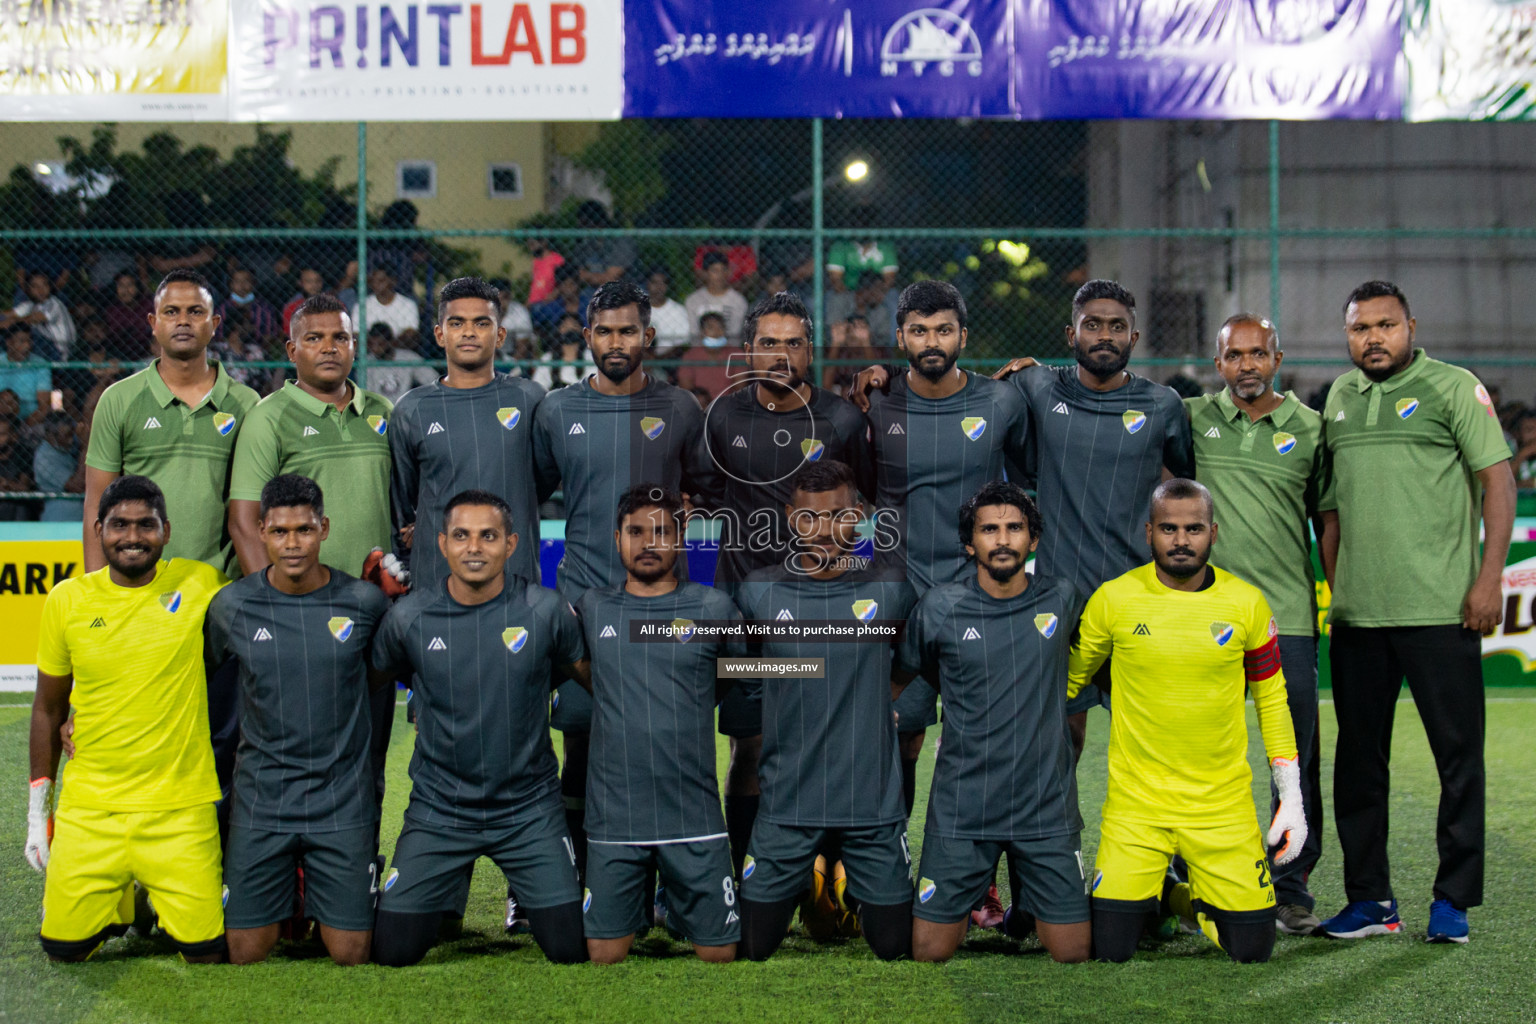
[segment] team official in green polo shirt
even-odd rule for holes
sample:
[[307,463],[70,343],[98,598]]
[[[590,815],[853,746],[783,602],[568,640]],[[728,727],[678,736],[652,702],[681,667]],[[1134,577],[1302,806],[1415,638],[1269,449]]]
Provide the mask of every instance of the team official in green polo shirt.
[[[1299,754],[1302,794],[1309,835],[1299,855],[1271,872],[1277,895],[1276,928],[1287,934],[1312,934],[1319,924],[1307,880],[1321,854],[1320,750],[1318,720],[1316,590],[1310,556],[1309,522],[1327,485],[1330,463],[1322,438],[1322,417],[1291,393],[1278,393],[1272,385],[1283,358],[1275,325],[1254,313],[1240,313],[1226,320],[1218,334],[1215,367],[1227,385],[1219,394],[1187,399],[1198,479],[1212,493],[1220,528],[1211,561],[1261,589],[1272,610],[1279,632],[1279,649]],[[1272,790],[1272,811],[1278,807],[1278,794]]]
[[[1332,591],[1330,656],[1338,731],[1334,795],[1348,905],[1321,927],[1330,937],[1354,938],[1402,931],[1387,863],[1389,755],[1396,702],[1405,676],[1435,755],[1442,790],[1436,832],[1439,862],[1426,938],[1432,942],[1467,942],[1467,909],[1482,901],[1485,845],[1484,702],[1480,639],[1502,620],[1502,577],[1517,503],[1509,453],[1488,392],[1470,372],[1433,360],[1414,346],[1415,326],[1405,295],[1391,282],[1372,281],[1355,288],[1344,305],[1344,325],[1354,369],[1333,382],[1323,417],[1326,442],[1333,459],[1333,482],[1320,504],[1325,519],[1321,548]],[[1480,519],[1485,539],[1479,553]]]

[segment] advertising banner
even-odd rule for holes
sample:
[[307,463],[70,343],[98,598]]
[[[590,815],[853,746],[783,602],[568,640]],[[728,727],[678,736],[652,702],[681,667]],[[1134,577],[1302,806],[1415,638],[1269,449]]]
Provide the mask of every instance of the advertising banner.
[[29,540],[0,542],[0,621],[6,625],[0,632],[0,691],[34,690],[36,682],[35,660],[42,609],[48,592],[60,581],[82,574],[82,547],[79,524],[74,524],[72,540]]
[[226,90],[228,0],[116,0],[110,3],[82,3],[75,0],[0,0],[0,121],[131,121],[226,120],[228,113]]
[[621,6],[620,0],[582,0],[578,2],[487,0],[466,3],[374,2],[341,5],[319,0],[232,0],[231,120],[240,121],[532,121],[616,119],[622,101]]
[[1414,121],[1433,120],[1536,119],[1536,0],[1408,0],[1408,16],[1404,48],[1410,83],[1405,119]]

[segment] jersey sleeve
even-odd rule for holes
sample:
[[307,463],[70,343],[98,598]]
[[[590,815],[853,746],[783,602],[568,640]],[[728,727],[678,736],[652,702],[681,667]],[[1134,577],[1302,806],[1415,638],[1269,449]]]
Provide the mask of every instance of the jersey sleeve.
[[209,667],[218,666],[234,653],[229,644],[232,624],[237,602],[235,593],[227,589],[216,594],[209,606],[204,622],[204,660]]
[[1196,474],[1195,458],[1189,417],[1181,400],[1174,396],[1169,401],[1170,407],[1163,448],[1163,465],[1176,477],[1194,479]]
[[1287,699],[1285,679],[1281,665],[1277,627],[1268,604],[1256,589],[1252,596],[1245,634],[1247,641],[1244,654],[1244,666],[1247,685],[1253,699],[1268,758],[1296,758],[1297,746]]
[[587,658],[588,653],[580,622],[574,610],[563,598],[555,597],[553,601],[554,606],[551,618],[551,626],[554,632],[554,639],[551,649],[551,657],[556,666],[573,664]]
[[896,649],[895,660],[898,670],[915,675],[924,675],[934,667],[936,659],[931,630],[928,623],[933,602],[925,596],[916,605],[907,620],[902,638]]
[[364,639],[370,641],[379,633],[381,625],[391,607],[391,602],[379,588],[369,583],[362,583],[358,588],[359,598],[359,620],[357,625],[364,629]]
[[706,422],[695,398],[689,392],[681,392],[675,403],[683,428],[684,447],[682,452],[683,464],[681,477],[683,490],[691,496],[697,493],[705,496],[705,504],[711,502],[723,489],[719,470],[711,456],[705,437]]
[[108,388],[102,395],[92,421],[85,463],[88,467],[112,473],[121,473],[123,465],[122,450],[122,424],[125,411],[122,399],[123,389],[114,386]]
[[1510,459],[1509,448],[1503,437],[1503,431],[1486,388],[1468,371],[1457,371],[1447,396],[1450,416],[1450,426],[1460,452],[1474,473]]
[[[1338,392],[1342,378],[1331,384],[1322,419],[1321,446],[1327,448],[1331,466],[1332,452],[1328,440],[1329,425],[1334,422],[1336,409],[1334,396]],[[1338,507],[1336,488],[1336,480],[1330,472],[1319,494],[1317,508],[1319,512],[1337,511]]]
[[1105,588],[1101,587],[1089,599],[1080,618],[1069,661],[1068,698],[1073,698],[1087,685],[1110,654],[1113,646],[1111,611],[1110,604]]
[[45,601],[40,624],[36,662],[39,671],[54,676],[68,676],[72,674],[72,658],[65,632],[68,616],[70,601],[68,589],[56,588],[50,592]]
[[839,432],[842,436],[844,449],[847,453],[849,465],[853,472],[858,491],[867,499],[872,508],[877,499],[877,466],[871,441],[871,426],[865,416],[850,402],[839,400],[837,419]]
[[391,459],[390,492],[392,521],[396,531],[396,555],[409,563],[409,554],[399,533],[402,528],[414,524],[419,493],[419,457],[415,410],[419,402],[399,409],[389,426],[388,437]]
[[262,489],[268,481],[279,474],[281,461],[281,444],[276,428],[273,406],[263,403],[253,409],[238,437],[230,473],[230,500],[259,501]]
[[1331,494],[1333,486],[1333,462],[1331,450],[1327,445],[1324,430],[1320,424],[1313,463],[1305,492],[1305,510],[1308,517],[1314,516],[1322,510],[1324,497]]
[[1004,452],[1006,460],[1016,473],[1023,475],[1029,458],[1028,446],[1029,438],[1029,408],[1017,390],[1003,392],[1009,398],[1010,413],[1007,430],[1004,437]]
[[383,618],[372,644],[370,662],[375,671],[391,673],[404,679],[412,669],[405,642],[405,631],[408,621],[408,602],[403,601],[394,605]]
[[538,404],[534,412],[532,441],[533,447],[535,480],[538,503],[544,503],[560,485],[560,469],[555,449],[556,403],[547,398]]

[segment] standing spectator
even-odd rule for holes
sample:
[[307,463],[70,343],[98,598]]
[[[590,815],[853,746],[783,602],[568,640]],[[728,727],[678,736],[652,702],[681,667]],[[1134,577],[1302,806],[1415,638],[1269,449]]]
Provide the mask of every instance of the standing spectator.
[[[396,287],[403,289],[406,294],[414,294],[417,267],[427,262],[428,254],[420,238],[399,238],[379,242],[370,246],[369,263],[371,268],[385,270],[393,277]],[[385,209],[380,219],[380,228],[388,230],[417,230],[419,210],[411,200],[396,200]]]
[[710,241],[700,245],[695,249],[694,266],[696,274],[703,274],[703,259],[711,253],[719,253],[727,258],[730,266],[729,284],[745,293],[756,278],[759,266],[756,251],[750,245],[727,242],[718,242]]
[[534,239],[527,243],[527,250],[533,258],[531,282],[526,304],[530,307],[546,301],[554,294],[556,286],[556,270],[566,263],[564,256],[551,248],[546,240]]
[[657,357],[665,357],[687,345],[694,329],[686,308],[669,295],[671,280],[666,269],[658,265],[649,272],[646,283],[652,309],[651,324],[656,333],[654,346]]
[[6,358],[0,365],[0,388],[12,391],[17,396],[19,416],[27,422],[39,424],[50,408],[52,384],[51,370],[45,361],[33,355],[31,330],[24,324],[17,323],[12,326],[6,336]]
[[[731,373],[745,373],[748,369],[746,359],[738,349],[732,347],[726,335],[726,323],[722,314],[708,311],[700,319],[699,328],[701,336],[699,342],[687,348],[682,357],[683,361],[676,371],[678,386],[691,391],[701,387],[715,397],[721,396],[731,384]],[[734,351],[736,355],[735,365],[731,365],[730,355]]]
[[231,272],[229,284],[229,296],[219,308],[219,315],[224,319],[226,327],[232,312],[237,310],[246,314],[252,332],[257,338],[264,339],[281,334],[282,328],[282,319],[278,310],[256,294],[256,282],[254,273],[244,267]]
[[[37,491],[84,493],[83,475],[79,471],[80,462],[73,419],[65,412],[52,412],[44,419],[44,438],[33,453],[32,474]],[[83,509],[82,501],[68,498],[49,498],[44,502],[40,520],[46,522],[81,522]]]
[[366,371],[366,389],[386,397],[393,404],[412,388],[431,383],[438,377],[430,366],[395,366],[390,363],[421,363],[421,355],[412,349],[396,346],[394,335],[388,323],[375,323],[369,327],[367,337],[368,367]]
[[45,272],[33,272],[28,275],[26,283],[26,300],[17,304],[9,315],[0,316],[0,330],[18,323],[25,323],[32,328],[32,339],[40,356],[47,360],[67,360],[76,338],[75,324],[64,302],[54,294],[52,282]]
[[306,266],[300,270],[298,279],[299,289],[283,307],[281,317],[281,337],[287,339],[292,314],[308,299],[325,290],[325,280],[320,270],[312,266]]
[[[389,325],[397,335],[407,330],[420,330],[420,311],[415,299],[395,291],[396,278],[389,269],[375,267],[368,272],[369,295],[363,308],[367,324],[384,323]],[[360,322],[358,308],[352,310],[354,331]]]
[[489,282],[498,290],[503,311],[501,325],[507,332],[504,344],[508,352],[515,353],[522,350],[526,350],[534,335],[533,323],[529,309],[512,298],[511,282],[502,277]]
[[1513,458],[1518,486],[1524,490],[1536,488],[1536,410],[1526,409],[1518,413],[1513,422],[1513,435],[1516,447]]
[[568,316],[575,316],[583,328],[586,322],[586,308],[592,294],[592,289],[583,288],[577,268],[570,265],[563,265],[555,270],[556,291],[550,299],[531,308],[530,313],[534,328],[549,344],[551,336],[557,332],[562,319]]
[[[12,415],[0,414],[0,494],[32,491],[31,460],[22,440],[19,421]],[[29,503],[13,500],[0,500],[0,521],[23,521],[29,519],[31,510]],[[13,394],[7,391],[0,391],[0,395]]]
[[709,312],[721,313],[725,318],[727,337],[738,337],[748,309],[745,297],[730,286],[730,266],[728,258],[719,252],[712,252],[705,255],[702,261],[704,285],[686,297],[685,306],[691,324],[700,324],[702,315]]
[[862,314],[855,312],[848,315],[842,322],[832,324],[830,328],[828,356],[834,359],[856,359],[861,361],[856,364],[827,366],[823,372],[823,386],[841,395],[845,394],[855,375],[862,366],[881,361],[884,351],[872,344],[869,320]]
[[148,358],[148,347],[153,335],[149,325],[154,311],[153,299],[145,293],[135,272],[125,270],[118,273],[113,280],[113,299],[102,309],[102,317],[107,329],[106,347],[110,356],[130,361],[138,361]]
[[[834,292],[857,290],[867,275],[883,277],[888,288],[895,286],[898,267],[897,251],[889,241],[844,239],[834,242],[829,248],[826,265],[830,285]],[[868,205],[858,205],[851,211],[850,220],[853,227],[870,227],[875,221],[874,211]]]
[[[593,288],[622,278],[628,274],[638,257],[638,250],[632,237],[583,238],[572,248],[572,262],[579,271],[582,285]],[[593,199],[581,204],[576,211],[577,224],[583,229],[610,230],[616,228],[603,204]]]
[[579,364],[557,367],[543,365],[533,371],[532,379],[547,390],[576,383],[589,373],[597,369],[584,337],[582,319],[573,314],[565,314],[556,326],[553,342],[540,359],[544,365],[558,362]]

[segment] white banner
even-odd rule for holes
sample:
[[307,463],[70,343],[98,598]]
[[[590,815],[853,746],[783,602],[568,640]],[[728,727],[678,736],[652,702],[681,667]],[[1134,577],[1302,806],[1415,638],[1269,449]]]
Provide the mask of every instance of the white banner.
[[1404,120],[1503,120],[1536,119],[1536,0],[1409,0],[1404,49],[1410,81]]
[[616,119],[623,100],[622,0],[439,2],[328,3],[324,0],[233,0],[230,67],[232,121],[529,121]]

